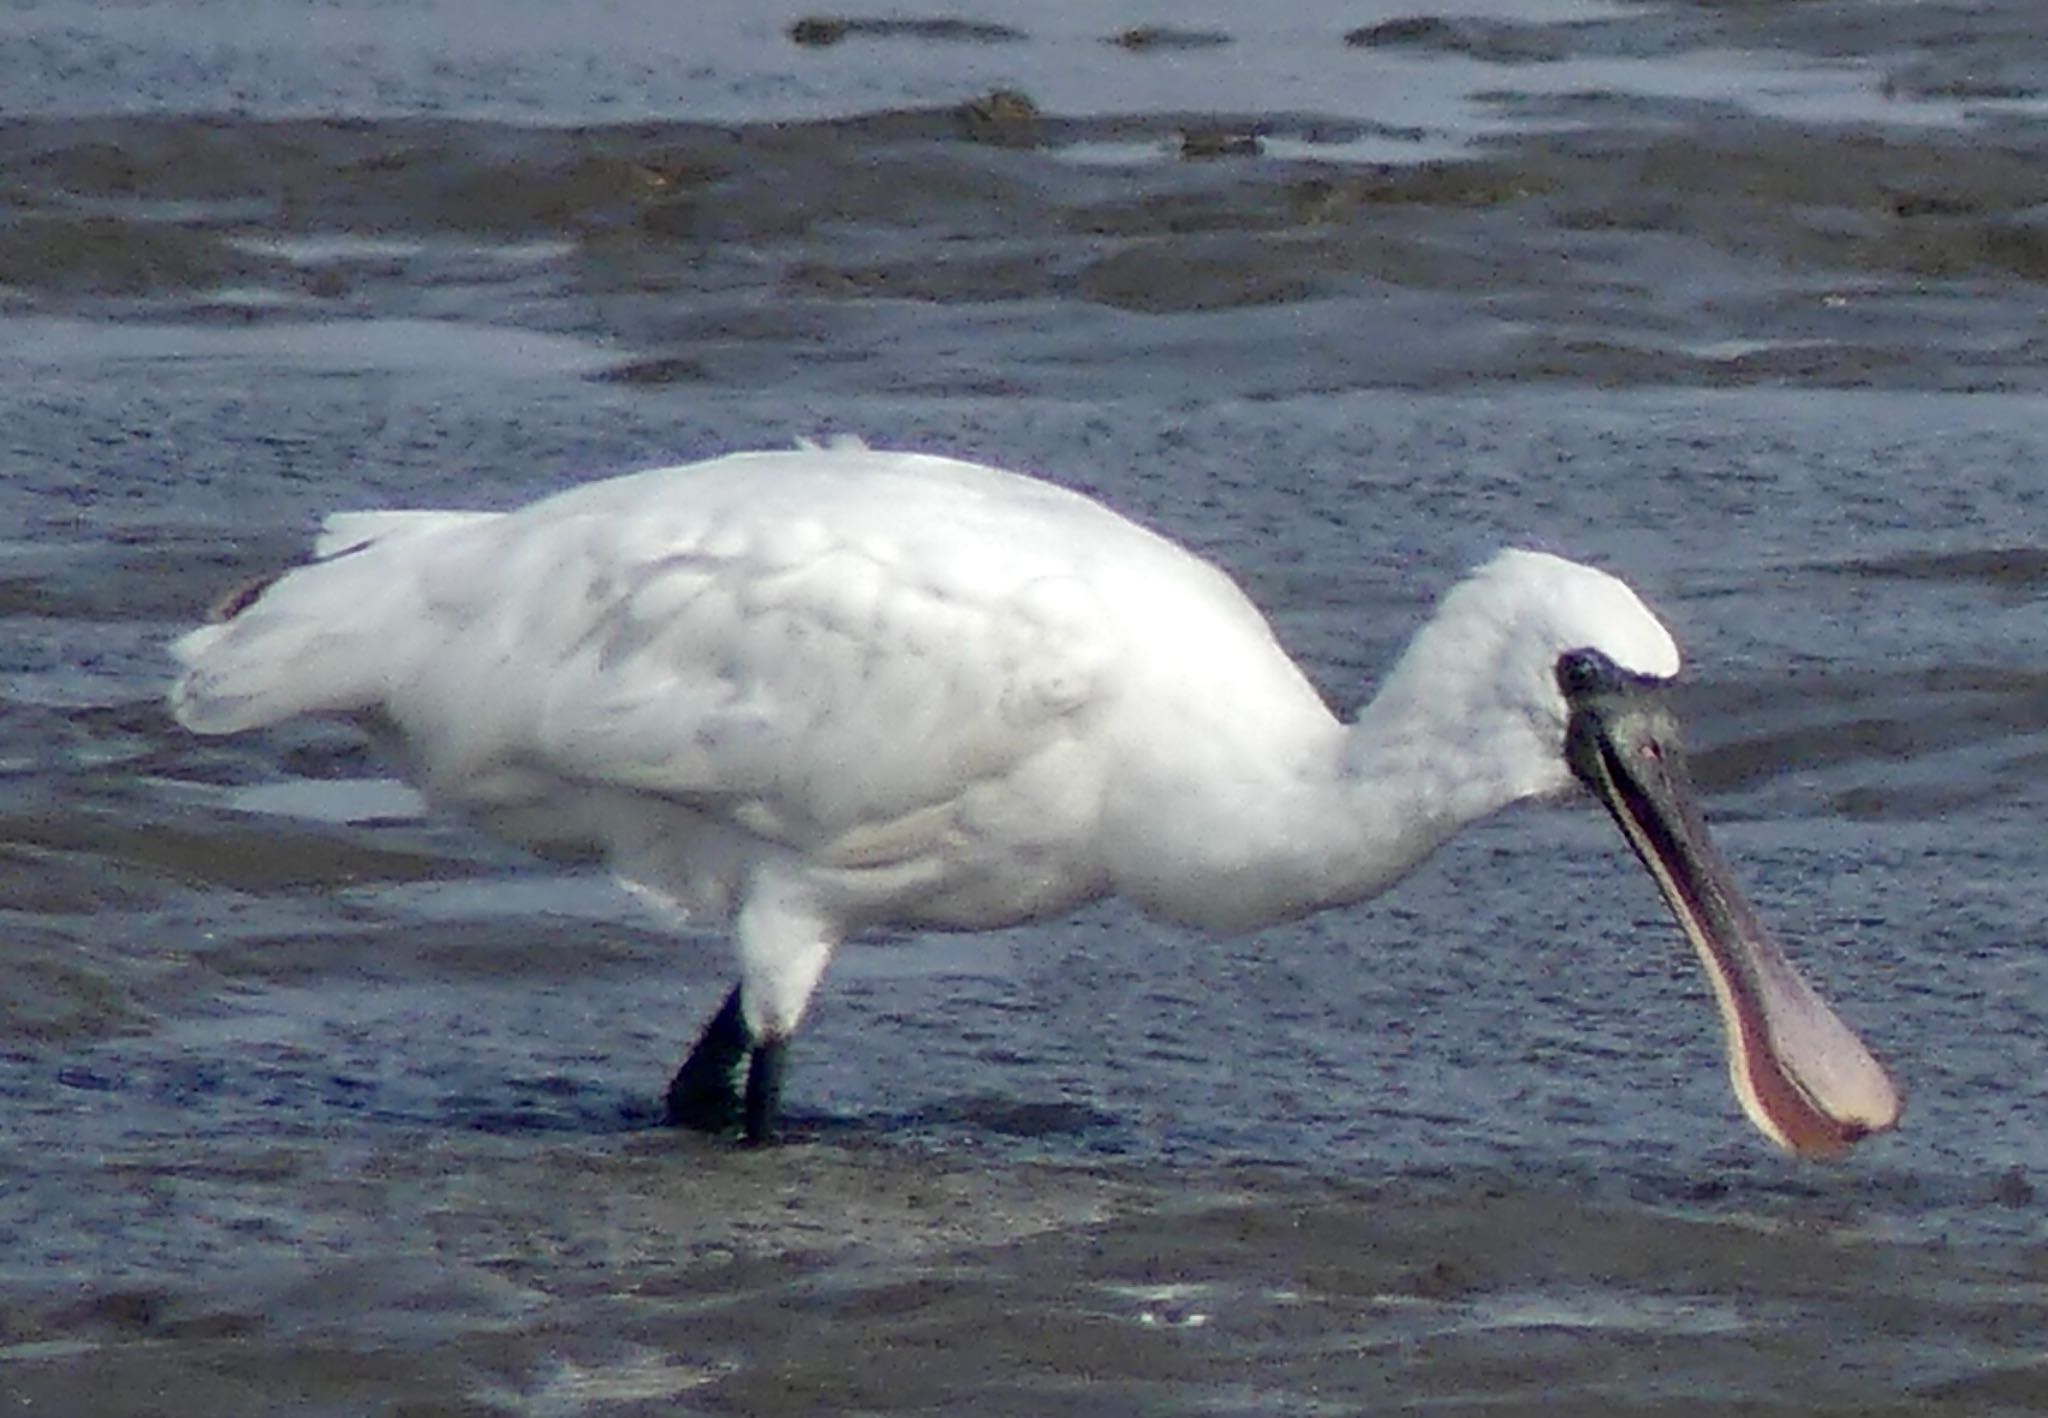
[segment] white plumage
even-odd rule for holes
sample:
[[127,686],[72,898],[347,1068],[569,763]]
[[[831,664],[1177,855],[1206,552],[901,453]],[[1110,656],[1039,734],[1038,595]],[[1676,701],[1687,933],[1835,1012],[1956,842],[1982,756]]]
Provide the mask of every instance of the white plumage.
[[[842,447],[742,454],[593,483],[508,513],[368,512],[330,517],[311,564],[289,571],[174,647],[186,670],[170,694],[178,719],[200,733],[228,733],[310,713],[357,718],[386,743],[428,800],[545,853],[600,854],[624,880],[691,913],[735,919],[741,984],[694,1057],[696,1099],[670,1100],[683,1121],[723,1123],[739,1058],[781,1052],[837,943],[872,926],[984,928],[1044,917],[1111,893],[1186,925],[1237,931],[1379,892],[1466,822],[1570,783],[1559,655],[1590,648],[1623,675],[1667,679],[1679,669],[1672,638],[1624,585],[1601,572],[1537,552],[1505,551],[1450,593],[1352,728],[1336,720],[1235,584],[1209,564],[1088,499],[1041,481],[944,458]],[[778,1076],[770,1069],[747,1100],[749,1133],[764,1133]]]

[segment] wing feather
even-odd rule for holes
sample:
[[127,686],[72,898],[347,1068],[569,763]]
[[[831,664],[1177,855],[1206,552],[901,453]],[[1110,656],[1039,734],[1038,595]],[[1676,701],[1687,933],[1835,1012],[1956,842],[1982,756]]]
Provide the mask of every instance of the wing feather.
[[754,532],[715,506],[691,516],[505,518],[443,539],[433,566],[422,569],[411,666],[396,677],[389,710],[432,796],[504,822],[516,814],[529,837],[548,830],[536,813],[564,783],[665,797],[759,835],[850,863],[876,862],[927,847],[948,828],[948,804],[1036,756],[1089,702],[1114,654],[1090,590],[1029,556],[988,544],[975,562],[936,563],[889,536],[782,520]]
[[1087,594],[1077,583],[1061,594],[1041,578],[1013,584],[983,568],[979,587],[943,583],[855,546],[835,545],[792,563],[782,554],[758,555],[727,540],[722,555],[671,554],[631,575],[632,589],[602,611],[551,684],[534,736],[535,759],[566,778],[624,786],[724,809],[757,833],[813,848],[839,842],[849,859],[885,856],[940,824],[931,811],[1034,755],[1087,700],[1110,653],[1074,604]]

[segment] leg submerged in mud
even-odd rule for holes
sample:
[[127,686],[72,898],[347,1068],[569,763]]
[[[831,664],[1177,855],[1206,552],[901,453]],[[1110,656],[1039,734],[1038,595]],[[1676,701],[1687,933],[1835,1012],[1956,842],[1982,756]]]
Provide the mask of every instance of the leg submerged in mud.
[[749,1144],[760,1145],[772,1140],[773,1126],[779,1106],[787,1043],[781,1039],[768,1039],[754,1047],[748,1073],[744,1104],[744,1137]]
[[744,1119],[740,1077],[754,1047],[742,1014],[739,986],[734,987],[709,1023],[673,1079],[667,1093],[666,1121],[671,1125],[706,1132],[728,1132],[740,1126]]
[[666,1121],[671,1125],[717,1134],[740,1129],[749,1144],[761,1144],[772,1140],[774,1122],[779,1106],[787,1043],[781,1039],[756,1040],[746,1024],[741,1004],[741,988],[735,986],[707,1026],[672,1081],[667,1094]]

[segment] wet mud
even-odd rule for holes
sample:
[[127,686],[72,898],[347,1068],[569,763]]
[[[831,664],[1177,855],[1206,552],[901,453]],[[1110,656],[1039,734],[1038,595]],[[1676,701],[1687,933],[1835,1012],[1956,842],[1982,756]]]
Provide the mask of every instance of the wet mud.
[[[149,1282],[15,1296],[0,1313],[12,1400],[33,1412],[160,1413],[161,1394],[213,1411],[542,1412],[931,1412],[967,1404],[999,1414],[1149,1410],[1248,1412],[1422,1404],[1444,1411],[1534,1413],[1583,1404],[1622,1414],[2027,1412],[2045,1397],[2037,1365],[2004,1357],[2034,1324],[2042,1258],[2036,1246],[1994,1255],[1889,1246],[1814,1197],[1743,1214],[1532,1196],[1481,1181],[1309,1186],[1289,1174],[1191,1174],[1172,1197],[1104,1170],[988,1166],[843,1143],[744,1155],[690,1144],[501,1145],[487,1187],[425,1137],[404,1148],[312,1164],[294,1149],[238,1167],[139,1167],[128,1179],[185,1222],[224,1221],[234,1286],[204,1297]],[[353,1229],[374,1215],[385,1222],[369,1262]],[[229,1192],[239,1199],[233,1218],[208,1215]],[[306,1214],[343,1228],[308,1232]]]
[[[1490,102],[1522,128],[1451,158],[1351,161],[1373,123],[1285,113],[1051,114],[1023,91],[997,90],[954,104],[821,120],[709,125],[666,121],[562,127],[423,119],[270,120],[223,115],[16,119],[0,127],[0,158],[16,182],[0,243],[0,278],[17,307],[215,321],[462,317],[570,333],[631,348],[609,378],[736,387],[806,373],[794,350],[897,384],[914,377],[952,392],[1073,392],[1059,360],[1061,330],[1140,316],[1303,312],[1320,388],[1454,388],[1480,379],[1640,385],[2039,388],[2039,281],[2047,267],[2043,128],[2030,120],[1953,126],[1810,122],[1688,100],[1503,89]],[[891,347],[951,339],[978,352],[949,373],[901,369]],[[1470,26],[1435,20],[1384,23],[1359,43],[1441,44]],[[1268,395],[1312,377],[1299,360],[1275,380],[1217,370],[1223,392]],[[1325,328],[1406,328],[1426,309],[1431,338],[1334,340]]]

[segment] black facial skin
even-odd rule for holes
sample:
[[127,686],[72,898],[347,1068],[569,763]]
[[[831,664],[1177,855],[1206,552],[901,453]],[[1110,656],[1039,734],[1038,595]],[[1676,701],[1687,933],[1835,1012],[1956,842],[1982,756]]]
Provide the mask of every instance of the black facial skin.
[[1669,683],[1654,676],[1624,671],[1602,652],[1591,647],[1568,650],[1559,656],[1555,669],[1558,686],[1568,703],[1576,709],[1582,701],[1599,694],[1653,691]]

